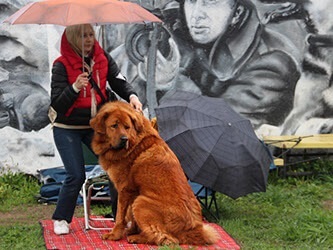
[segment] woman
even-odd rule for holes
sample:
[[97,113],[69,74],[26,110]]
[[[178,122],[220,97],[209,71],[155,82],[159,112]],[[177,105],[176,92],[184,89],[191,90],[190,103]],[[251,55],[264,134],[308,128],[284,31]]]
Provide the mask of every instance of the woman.
[[85,179],[85,171],[82,142],[91,150],[91,143],[93,132],[89,125],[89,121],[96,113],[103,99],[98,92],[91,85],[94,81],[106,99],[106,86],[108,82],[112,89],[122,98],[130,103],[133,108],[142,113],[142,105],[132,87],[121,74],[117,65],[110,55],[106,54],[97,41],[95,35],[93,28],[89,23],[83,25],[76,25],[67,27],[62,35],[61,46],[61,56],[55,60],[52,68],[51,89],[51,110],[55,111],[56,117],[51,118],[53,125],[53,131],[55,143],[67,172],[67,175],[60,192],[56,209],[52,217],[54,221],[54,232],[59,235],[69,233],[69,224],[72,220],[79,192]]

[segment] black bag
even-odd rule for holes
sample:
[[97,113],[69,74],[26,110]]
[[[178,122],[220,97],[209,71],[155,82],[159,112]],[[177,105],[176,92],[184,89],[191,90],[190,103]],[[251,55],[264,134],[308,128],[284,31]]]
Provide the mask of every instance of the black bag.
[[111,102],[119,100],[118,99],[118,98],[115,92],[109,87],[106,88],[107,98],[108,100],[107,101]]
[[117,96],[113,90],[108,86],[106,89],[107,99],[105,99],[105,97],[101,91],[99,87],[96,83],[92,77],[89,77],[89,81],[90,81],[93,87],[97,92],[101,98],[102,100],[102,104],[105,104],[107,102],[111,102],[116,101],[118,100]]

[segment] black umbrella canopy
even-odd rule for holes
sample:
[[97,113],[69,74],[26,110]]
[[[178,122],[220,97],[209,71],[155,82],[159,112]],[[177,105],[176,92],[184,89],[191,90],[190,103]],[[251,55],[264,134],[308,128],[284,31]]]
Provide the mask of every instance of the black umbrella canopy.
[[159,105],[156,109],[157,121],[160,135],[165,140],[181,162],[184,171],[190,180],[201,184],[214,190],[225,194],[233,198],[237,198],[253,192],[261,192],[266,190],[269,167],[272,161],[272,157],[265,145],[259,140],[255,134],[250,121],[241,116],[237,113],[221,98],[212,98],[188,92],[176,90],[169,93],[162,98]]

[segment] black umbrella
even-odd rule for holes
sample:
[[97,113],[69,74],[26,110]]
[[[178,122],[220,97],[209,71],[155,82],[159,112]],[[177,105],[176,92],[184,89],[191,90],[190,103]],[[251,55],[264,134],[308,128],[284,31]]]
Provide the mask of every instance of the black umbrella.
[[160,101],[159,106],[155,109],[157,117],[157,122],[160,135],[174,152],[178,158],[188,178],[192,181],[196,182],[235,199],[250,193],[266,191],[267,179],[270,165],[273,159],[268,149],[257,137],[249,120],[236,113],[222,98],[213,98],[192,93],[177,90],[167,93]]

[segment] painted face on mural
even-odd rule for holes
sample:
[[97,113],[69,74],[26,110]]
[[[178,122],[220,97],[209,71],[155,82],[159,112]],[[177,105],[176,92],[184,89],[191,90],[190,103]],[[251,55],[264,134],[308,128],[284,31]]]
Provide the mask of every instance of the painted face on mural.
[[219,36],[225,33],[229,26],[231,22],[234,12],[235,0],[184,0],[184,8],[185,16],[188,28],[191,35],[194,41],[201,44],[206,44],[216,40]]

